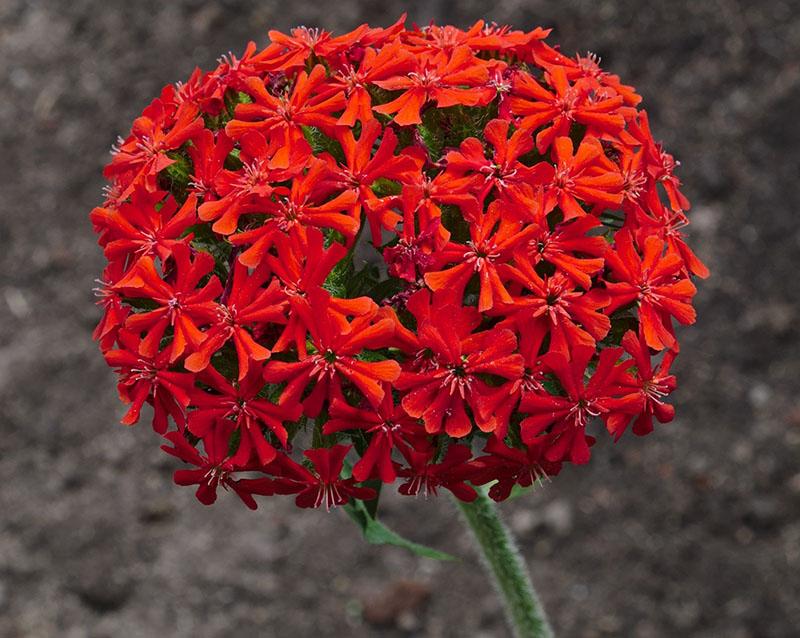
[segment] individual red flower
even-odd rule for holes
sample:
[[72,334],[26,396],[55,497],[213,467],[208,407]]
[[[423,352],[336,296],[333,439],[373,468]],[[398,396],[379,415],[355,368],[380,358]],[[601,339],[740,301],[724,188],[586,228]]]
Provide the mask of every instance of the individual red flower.
[[483,130],[485,140],[493,147],[493,155],[488,159],[485,154],[484,143],[476,137],[468,138],[461,143],[458,151],[450,151],[445,156],[447,170],[460,174],[478,174],[483,180],[480,196],[481,201],[492,192],[503,194],[507,189],[521,186],[548,183],[552,171],[547,163],[539,163],[532,167],[521,164],[519,158],[534,149],[534,141],[529,131],[522,129],[515,130],[509,139],[508,134],[511,122],[501,119],[492,119]]
[[[424,170],[419,170],[408,176],[404,176],[403,183],[403,190],[408,189],[413,198],[417,201],[415,214],[420,227],[427,227],[436,219],[441,219],[443,206],[457,207],[464,216],[472,218],[481,212],[481,207],[476,190],[479,180],[472,176],[461,176],[451,171],[446,170],[437,174],[432,179]],[[445,238],[446,229],[443,224],[440,228],[440,235]]]
[[588,133],[618,135],[625,125],[625,120],[618,110],[624,101],[622,96],[614,96],[594,102],[590,99],[590,87],[579,83],[571,84],[563,67],[555,66],[548,69],[546,76],[548,84],[552,87],[552,91],[545,88],[531,75],[526,73],[517,73],[514,77],[512,93],[507,103],[512,113],[522,117],[520,126],[531,131],[544,127],[536,135],[536,145],[539,152],[544,154],[556,137],[569,135],[571,124],[577,123],[588,127]]
[[623,185],[622,177],[616,172],[616,166],[607,159],[597,138],[584,137],[576,152],[570,137],[559,137],[554,140],[553,151],[555,166],[551,181],[545,191],[545,212],[549,212],[557,205],[567,220],[586,215],[586,211],[581,207],[580,202],[590,205],[613,208],[619,206],[622,201],[621,189]]
[[344,85],[347,104],[337,123],[351,128],[358,120],[364,125],[375,118],[372,111],[372,98],[369,91],[369,86],[377,81],[404,75],[412,71],[415,67],[414,56],[396,40],[377,51],[373,48],[366,48],[361,62],[357,69],[350,64],[336,75],[337,79]]
[[134,122],[130,136],[115,147],[112,162],[105,168],[104,175],[111,179],[131,174],[129,184],[120,197],[128,197],[136,184],[141,184],[149,191],[156,191],[156,177],[158,173],[173,164],[176,160],[168,156],[168,152],[177,149],[203,129],[203,121],[196,106],[188,103],[181,105],[176,113],[172,113],[160,99],[155,99]]
[[337,192],[335,183],[329,179],[330,174],[324,160],[310,160],[309,171],[302,176],[296,177],[289,192],[279,194],[275,199],[262,203],[261,210],[269,215],[268,221],[261,226],[232,235],[228,240],[236,246],[248,246],[241,254],[239,258],[242,263],[254,267],[263,260],[279,234],[304,234],[308,228],[332,229],[341,233],[350,242],[358,232],[359,221],[351,214],[358,196],[350,191]]
[[101,318],[92,334],[93,339],[97,341],[103,354],[112,347],[116,341],[118,333],[123,328],[124,323],[131,311],[130,307],[125,304],[122,297],[115,288],[116,282],[124,276],[124,262],[117,261],[108,263],[101,279],[96,280],[98,287],[94,288],[95,296],[99,298],[96,304],[103,309]]
[[323,47],[331,41],[331,33],[318,28],[300,27],[292,28],[288,35],[274,29],[268,32],[271,44],[253,57],[253,64],[261,70],[273,71],[278,70],[288,70],[304,66],[307,60],[313,55],[321,55]]
[[402,226],[397,243],[386,247],[383,251],[383,257],[387,264],[389,274],[409,282],[416,282],[426,272],[434,266],[435,260],[434,253],[444,248],[449,237],[449,232],[443,231],[440,217],[420,218],[419,214],[422,194],[412,187],[404,187],[400,198],[402,210]]
[[606,287],[611,298],[611,302],[607,309],[609,313],[632,302],[636,302],[645,339],[648,346],[656,350],[668,348],[677,350],[677,343],[671,322],[672,315],[683,324],[695,323],[696,313],[690,302],[696,291],[690,280],[682,275],[684,262],[676,251],[669,249],[664,253],[665,242],[658,237],[647,236],[642,257],[636,251],[631,234],[624,229],[616,234],[614,250],[606,252],[606,262],[613,276],[618,281],[606,281]]
[[250,461],[253,451],[262,465],[269,463],[276,457],[277,449],[265,436],[262,426],[268,428],[283,448],[288,444],[288,434],[282,422],[298,420],[301,410],[299,405],[286,405],[278,406],[258,396],[263,387],[262,376],[263,370],[260,365],[253,365],[246,376],[237,382],[230,382],[214,368],[206,368],[199,377],[200,381],[212,391],[204,390],[195,392],[192,397],[192,404],[196,409],[191,412],[188,423],[189,432],[205,440],[212,435],[223,420],[234,422],[239,435],[238,447],[231,457],[233,464],[242,465]]
[[266,469],[276,477],[273,481],[275,493],[282,494],[296,494],[295,502],[301,508],[318,508],[324,504],[327,510],[346,504],[351,499],[372,500],[377,494],[370,488],[356,486],[353,478],[343,479],[341,476],[344,460],[352,446],[334,445],[334,447],[305,450],[304,455],[313,465],[313,470],[308,469],[284,455],[279,456],[277,460]]
[[524,258],[518,256],[514,266],[504,264],[499,267],[505,279],[520,286],[520,294],[509,298],[508,306],[498,310],[508,317],[498,325],[505,327],[515,324],[518,331],[536,330],[532,324],[541,323],[545,332],[549,333],[550,339],[549,349],[567,355],[572,347],[584,345],[594,348],[597,340],[604,338],[610,330],[611,322],[601,311],[610,304],[609,294],[597,288],[586,292],[576,289],[574,282],[561,272],[543,278],[539,276],[533,264]]
[[214,188],[219,197],[208,199],[198,207],[198,216],[203,222],[215,221],[211,228],[214,232],[227,235],[235,232],[241,215],[248,212],[261,210],[276,190],[281,194],[286,193],[286,188],[276,185],[302,172],[305,163],[298,163],[287,169],[274,169],[270,167],[271,160],[274,156],[277,148],[275,144],[268,144],[264,136],[254,130],[237,141],[240,147],[239,160],[242,164],[242,169],[237,171],[225,169],[219,172],[214,179]]
[[175,471],[174,480],[177,485],[197,485],[196,498],[205,505],[212,505],[216,500],[218,487],[234,491],[248,508],[255,510],[257,505],[253,495],[272,495],[274,491],[270,480],[265,478],[253,479],[236,479],[232,476],[238,471],[246,471],[255,469],[251,466],[238,466],[233,463],[228,452],[228,441],[234,425],[228,424],[216,429],[213,436],[207,437],[203,442],[204,454],[200,452],[186,440],[180,432],[170,432],[164,436],[173,446],[163,445],[162,450],[189,464],[197,466],[197,469]]
[[158,352],[160,343],[169,327],[173,332],[169,350],[169,361],[173,362],[184,354],[188,348],[196,349],[205,337],[200,327],[212,322],[216,315],[216,305],[213,301],[222,293],[222,286],[216,275],[212,275],[205,285],[198,289],[197,284],[210,273],[214,265],[214,257],[201,251],[192,255],[191,249],[184,244],[176,244],[173,248],[174,270],[174,283],[169,283],[160,277],[154,261],[151,257],[142,257],[128,273],[114,286],[118,292],[129,297],[144,297],[158,305],[156,309],[129,315],[125,324],[125,328],[137,334],[145,333],[138,351],[145,356],[153,356]]
[[[307,329],[300,314],[306,304],[306,295],[311,291],[320,288],[325,282],[331,271],[346,255],[347,249],[336,241],[325,248],[323,234],[316,228],[309,228],[305,234],[279,235],[275,237],[275,255],[269,253],[264,260],[279,282],[290,307],[288,320],[280,336],[272,347],[273,351],[284,351],[293,343],[300,357],[306,357],[306,337]],[[340,313],[340,323],[346,323],[346,315],[356,311],[370,312],[371,308],[370,304],[349,303],[345,300],[332,300],[330,310]]]
[[666,153],[661,145],[654,140],[649,126],[649,120],[646,112],[640,111],[631,122],[631,131],[636,140],[641,143],[648,157],[647,170],[648,175],[657,182],[662,184],[666,192],[673,211],[684,211],[689,209],[690,205],[688,200],[680,191],[681,181],[673,174],[679,164],[672,155]]
[[651,187],[642,198],[642,206],[634,209],[633,213],[640,225],[636,230],[636,235],[640,244],[643,244],[647,236],[659,236],[666,240],[669,249],[679,254],[683,260],[687,273],[706,279],[710,274],[708,269],[689,247],[679,229],[689,225],[689,220],[682,211],[674,211],[662,204],[655,189]]
[[429,288],[435,292],[446,290],[459,303],[467,284],[474,275],[478,276],[480,283],[480,290],[477,307],[480,312],[491,310],[496,304],[513,302],[508,292],[498,269],[498,264],[507,260],[517,246],[529,239],[535,231],[535,227],[531,225],[526,226],[516,219],[503,215],[503,208],[501,202],[490,204],[486,213],[479,216],[470,226],[471,240],[463,244],[451,242],[445,246],[435,258],[439,266],[453,263],[457,265],[442,270],[426,272],[424,279]]
[[470,408],[478,428],[489,430],[494,424],[484,412],[482,402],[489,393],[489,388],[479,375],[490,375],[503,379],[516,379],[523,373],[523,358],[515,353],[517,342],[514,333],[509,330],[496,329],[474,332],[481,321],[481,314],[474,308],[451,305],[431,304],[429,293],[423,291],[416,294],[406,307],[416,316],[418,327],[415,342],[408,345],[414,348],[414,359],[395,383],[395,387],[406,392],[402,400],[403,407],[411,417],[422,418],[429,433],[445,432],[455,438],[464,437],[472,431],[472,421],[467,414],[466,407]]
[[450,445],[441,461],[435,463],[436,449],[430,448],[420,451],[410,448],[403,448],[402,452],[408,463],[407,467],[400,468],[398,475],[406,480],[397,490],[402,494],[416,497],[421,491],[425,497],[437,495],[439,488],[449,489],[458,499],[467,502],[474,501],[477,497],[475,490],[467,482],[475,472],[467,463],[472,457],[471,449],[462,445]]
[[635,106],[641,102],[641,98],[632,86],[622,84],[618,75],[607,72],[600,67],[600,60],[598,56],[589,52],[584,56],[577,53],[572,59],[544,45],[543,44],[542,49],[548,48],[548,56],[541,56],[542,61],[546,57],[550,63],[563,67],[567,79],[573,82],[580,80],[597,92],[610,88],[617,94],[623,97],[625,105]]
[[190,374],[170,369],[169,354],[167,349],[149,356],[141,354],[137,335],[123,329],[118,333],[119,348],[107,350],[104,355],[109,366],[113,367],[119,376],[118,390],[121,400],[131,406],[121,422],[126,425],[132,425],[138,422],[144,402],[150,402],[154,408],[153,427],[156,432],[162,434],[167,431],[169,416],[182,429],[186,422],[185,414],[194,386],[194,377]]
[[545,392],[528,394],[520,403],[520,410],[527,415],[521,422],[521,435],[525,445],[531,445],[542,439],[546,442],[545,459],[552,462],[567,460],[575,464],[588,463],[590,456],[589,445],[595,440],[586,434],[586,428],[591,418],[599,416],[608,418],[618,411],[635,411],[639,406],[639,398],[634,396],[624,396],[624,385],[629,382],[626,371],[631,365],[618,362],[622,348],[608,348],[601,351],[597,365],[588,382],[584,381],[588,365],[595,353],[594,347],[575,347],[570,360],[561,352],[551,352],[544,356],[545,365],[557,378],[564,390],[565,396],[553,395]]
[[515,485],[526,488],[555,476],[560,472],[563,463],[548,461],[544,456],[545,445],[543,440],[535,441],[523,450],[511,447],[496,437],[490,437],[483,451],[487,454],[473,460],[472,465],[477,470],[472,482],[479,485],[492,483],[487,494],[496,501],[502,501],[508,498]]
[[391,396],[388,392],[377,409],[366,410],[354,407],[335,398],[329,409],[330,419],[323,425],[323,434],[328,435],[347,430],[360,430],[370,436],[369,445],[358,462],[353,468],[353,477],[358,481],[364,481],[375,475],[387,484],[395,481],[396,473],[392,458],[393,449],[407,447],[409,438],[419,439],[424,433],[417,420],[410,417],[401,406],[395,404]]
[[[193,171],[188,185],[190,190],[196,195],[203,198],[204,203],[217,199],[217,178],[223,170],[225,163],[234,147],[234,142],[222,130],[215,134],[208,129],[204,129],[192,139],[192,144],[187,148],[187,152],[192,162]],[[222,187],[223,192],[227,187]]]
[[512,415],[517,409],[520,402],[527,394],[546,391],[544,386],[546,369],[541,357],[543,347],[548,337],[548,327],[543,321],[520,333],[518,348],[524,362],[524,368],[521,375],[507,384],[501,385],[489,391],[482,401],[483,412],[488,423],[487,429],[491,431],[495,439],[502,439],[506,437]]
[[285,313],[288,303],[278,279],[272,278],[267,288],[261,287],[270,276],[266,263],[250,274],[245,266],[235,260],[230,277],[230,282],[226,291],[224,302],[217,305],[215,321],[205,333],[205,337],[195,353],[190,354],[184,363],[187,370],[199,372],[207,368],[213,355],[228,341],[233,340],[238,362],[238,381],[247,376],[251,361],[264,361],[270,357],[271,353],[270,349],[257,342],[245,326],[267,323],[286,323]]
[[138,189],[132,195],[130,202],[123,203],[117,208],[98,207],[94,209],[90,215],[95,230],[100,236],[99,243],[104,246],[104,254],[109,261],[122,260],[131,255],[138,257],[145,255],[165,261],[171,256],[173,245],[186,242],[193,237],[184,234],[196,221],[197,197],[191,194],[179,209],[176,201],[172,197],[164,200],[166,193],[159,191],[150,192]]
[[414,71],[388,79],[373,81],[377,86],[392,91],[403,90],[402,94],[390,102],[372,107],[376,112],[388,115],[394,114],[394,121],[399,125],[404,126],[421,123],[420,110],[430,100],[434,100],[439,108],[457,105],[476,106],[484,95],[479,87],[488,81],[488,72],[485,63],[476,57],[468,46],[457,47],[450,53],[442,53],[428,59],[417,58],[417,67]]
[[592,284],[592,277],[602,271],[605,262],[603,257],[608,247],[607,242],[601,237],[588,233],[602,227],[601,222],[593,216],[584,216],[567,223],[560,223],[551,229],[546,220],[540,217],[535,230],[528,242],[525,254],[534,266],[544,262],[552,265],[585,290],[589,290]]
[[[622,345],[626,352],[631,355],[635,363],[633,378],[634,382],[631,388],[632,392],[640,395],[642,406],[634,419],[632,431],[639,437],[653,432],[653,417],[661,423],[671,422],[674,417],[675,407],[664,402],[664,398],[677,388],[677,378],[669,372],[676,355],[674,351],[667,351],[659,364],[652,366],[649,348],[641,336],[629,330],[622,338]],[[617,440],[621,437],[631,420],[631,415],[623,412],[612,414],[605,422],[609,431]]]
[[358,198],[353,207],[353,217],[359,219],[362,207],[365,208],[374,245],[380,245],[382,229],[393,230],[399,219],[398,214],[389,212],[387,207],[376,205],[379,199],[370,187],[379,179],[403,182],[420,170],[421,163],[420,158],[408,153],[394,154],[399,140],[391,128],[385,129],[381,141],[375,151],[376,142],[382,131],[380,124],[374,120],[364,122],[359,139],[355,139],[351,130],[347,128],[341,128],[336,135],[345,156],[345,165],[340,167],[333,158],[329,165],[331,178],[343,192],[350,192]]
[[254,103],[243,103],[236,106],[235,119],[226,124],[226,133],[235,140],[249,131],[256,130],[261,132],[272,140],[279,140],[279,148],[269,163],[271,168],[288,168],[291,164],[291,158],[310,149],[302,131],[302,126],[314,126],[329,134],[333,133],[337,122],[332,113],[340,111],[346,102],[344,95],[333,87],[326,86],[326,69],[321,65],[316,65],[309,74],[303,71],[298,74],[290,95],[275,96],[269,93],[261,78],[253,77],[246,79],[247,91],[254,98]]
[[272,383],[287,383],[280,399],[281,405],[296,403],[309,383],[316,382],[313,391],[303,402],[306,416],[317,416],[326,400],[343,399],[341,382],[344,378],[354,384],[374,407],[378,406],[386,393],[385,384],[395,381],[400,373],[400,365],[394,360],[365,361],[355,357],[364,350],[379,346],[394,333],[395,321],[367,299],[361,300],[365,311],[348,323],[342,323],[329,294],[322,289],[309,291],[307,304],[298,305],[297,310],[307,329],[316,352],[296,362],[270,361],[263,372],[265,380]]

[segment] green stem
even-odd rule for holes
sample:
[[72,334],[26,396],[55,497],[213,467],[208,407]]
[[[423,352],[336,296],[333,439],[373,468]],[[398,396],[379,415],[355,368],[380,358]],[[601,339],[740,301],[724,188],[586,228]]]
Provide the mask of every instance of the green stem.
[[553,638],[553,633],[527,572],[524,561],[520,554],[513,537],[500,518],[494,503],[486,494],[484,490],[478,489],[478,499],[471,503],[456,501],[480,548],[485,568],[491,575],[504,602],[507,618],[516,638]]

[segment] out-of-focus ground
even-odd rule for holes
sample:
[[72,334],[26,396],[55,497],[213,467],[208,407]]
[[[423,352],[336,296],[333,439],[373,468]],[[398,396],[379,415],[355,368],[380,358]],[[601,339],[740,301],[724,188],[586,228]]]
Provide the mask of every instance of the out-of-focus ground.
[[115,424],[122,413],[111,374],[89,338],[98,316],[90,291],[103,263],[86,215],[100,201],[101,171],[111,144],[163,84],[187,77],[197,63],[207,69],[221,52],[240,52],[250,37],[264,44],[267,29],[303,24],[344,31],[363,21],[386,25],[407,8],[411,20],[468,24],[481,16],[522,28],[549,25],[566,52],[591,50],[642,93],[657,137],[684,163],[680,174],[693,203],[691,241],[715,274],[700,286],[698,325],[682,333],[677,420],[649,437],[597,445],[591,465],[567,471],[544,490],[504,506],[560,637],[795,637],[800,630],[800,213],[800,8],[793,2],[502,1],[366,2],[183,1],[0,0],[0,515],[0,637],[339,637],[344,636],[507,637],[498,602],[485,582],[468,538],[448,500],[385,499],[386,521],[413,538],[464,557],[456,564],[433,563],[396,549],[366,546],[342,512],[298,511],[290,499],[268,501],[254,514],[228,494],[209,509],[170,481],[174,463],[157,449],[157,439],[146,424],[130,430]]

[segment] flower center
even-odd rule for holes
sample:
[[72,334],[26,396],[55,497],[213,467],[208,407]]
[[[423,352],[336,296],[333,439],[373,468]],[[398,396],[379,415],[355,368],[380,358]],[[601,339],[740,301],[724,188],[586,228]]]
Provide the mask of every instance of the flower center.
[[483,269],[486,265],[499,257],[500,253],[494,244],[487,244],[483,243],[479,246],[469,240],[466,245],[471,249],[464,253],[464,258],[467,263],[472,263],[475,271],[477,272]]

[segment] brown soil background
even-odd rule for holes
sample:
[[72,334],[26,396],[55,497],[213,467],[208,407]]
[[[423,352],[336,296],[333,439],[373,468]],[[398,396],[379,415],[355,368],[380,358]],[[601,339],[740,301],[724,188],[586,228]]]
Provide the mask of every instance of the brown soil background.
[[0,637],[335,637],[400,636],[497,638],[507,636],[498,602],[484,580],[468,538],[448,500],[385,499],[385,521],[409,536],[463,557],[452,565],[417,558],[399,549],[366,546],[343,513],[298,512],[290,500],[272,500],[252,514],[227,494],[214,508],[203,508],[188,490],[171,485],[173,465],[146,424],[130,430],[116,424],[123,411],[115,396],[114,381],[89,337],[98,316],[90,291],[103,263],[86,215],[100,200],[101,174],[109,146],[163,84],[187,77],[196,64],[208,69],[223,51],[240,52],[250,37],[264,44],[267,30],[303,24],[344,31],[363,21],[386,25],[407,8],[411,20],[468,24],[481,16],[527,29],[537,24],[556,27],[552,39],[569,52],[592,50],[643,94],[656,134],[680,160],[692,209],[691,241],[715,273],[698,295],[699,323],[682,334],[676,421],[648,437],[598,445],[590,466],[567,471],[546,489],[504,506],[560,637],[794,637],[800,626],[800,316],[800,189],[800,9],[796,2],[672,2],[503,0],[489,10],[485,1],[357,2],[191,1],[0,0],[0,579]]

